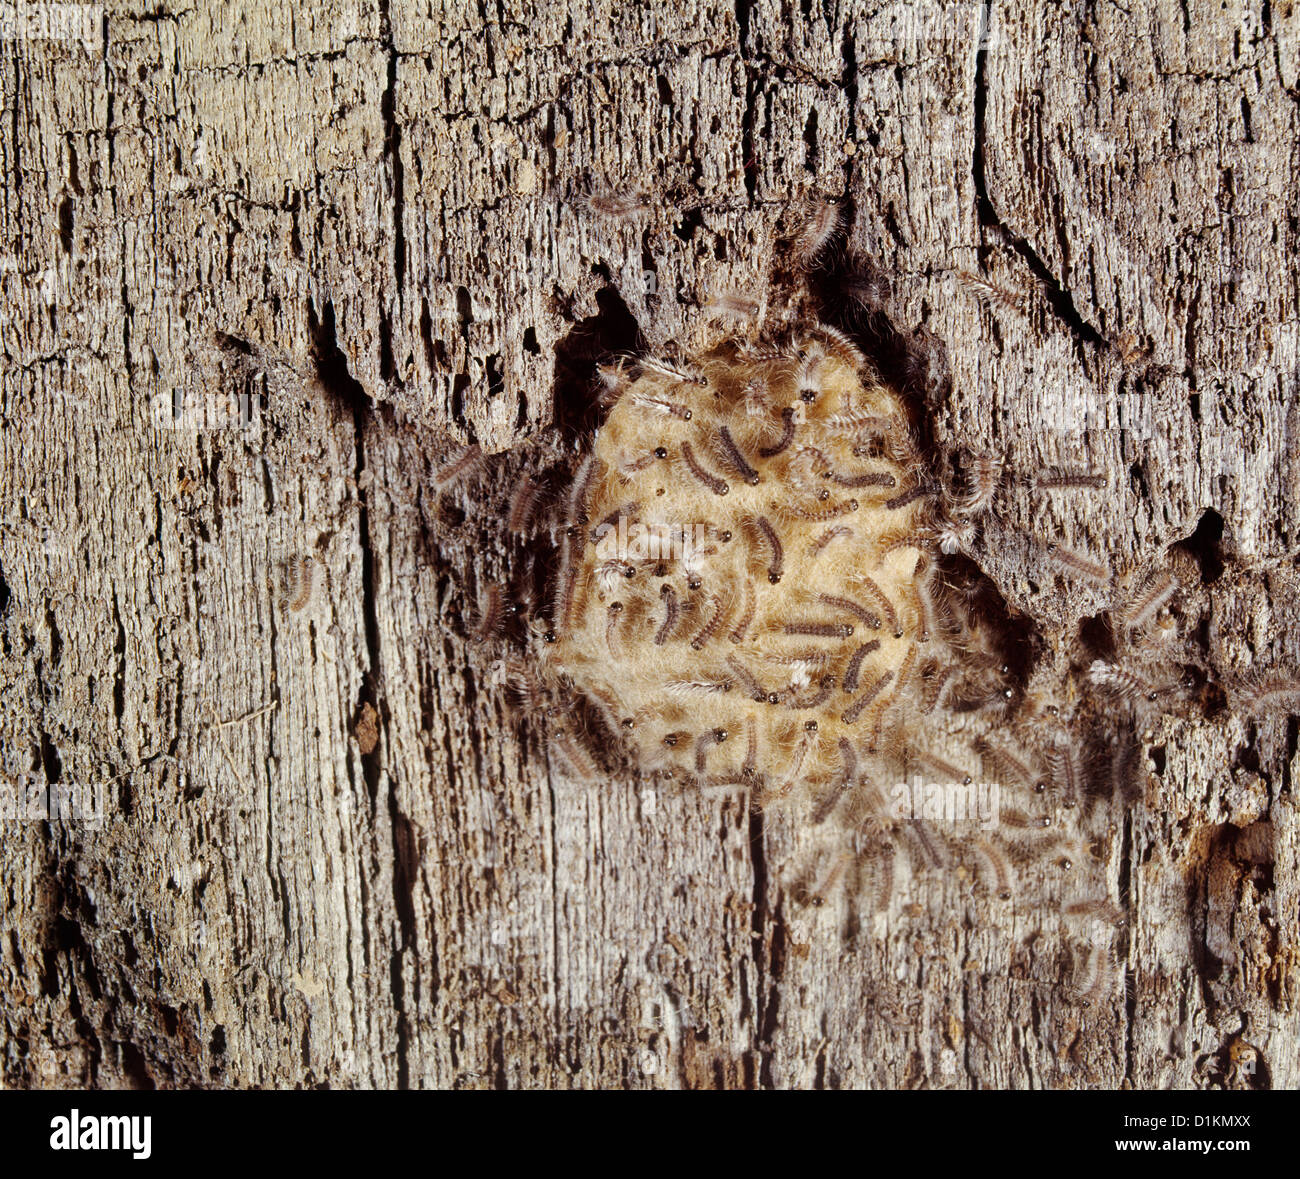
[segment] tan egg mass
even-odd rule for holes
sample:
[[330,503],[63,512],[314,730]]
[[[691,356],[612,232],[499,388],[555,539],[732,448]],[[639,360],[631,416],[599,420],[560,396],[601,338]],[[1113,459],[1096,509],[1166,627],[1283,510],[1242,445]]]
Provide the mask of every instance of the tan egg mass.
[[832,330],[816,326],[777,346],[728,339],[680,366],[640,360],[630,379],[616,373],[616,400],[571,491],[571,527],[562,541],[551,660],[599,708],[641,769],[703,786],[744,787],[763,805],[807,786],[819,808],[830,807],[857,777],[860,759],[898,760],[898,728],[934,706],[936,669],[948,662],[931,557],[930,486],[899,396],[878,378],[854,347]]

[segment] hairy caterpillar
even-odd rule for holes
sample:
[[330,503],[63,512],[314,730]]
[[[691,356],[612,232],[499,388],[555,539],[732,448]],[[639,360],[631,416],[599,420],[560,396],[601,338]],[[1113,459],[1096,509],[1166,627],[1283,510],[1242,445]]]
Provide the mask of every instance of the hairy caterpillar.
[[482,449],[476,444],[471,444],[454,451],[435,468],[433,479],[434,485],[441,490],[466,477],[480,466],[483,459]]
[[792,245],[791,254],[798,265],[806,269],[814,267],[842,226],[842,211],[840,206],[824,199],[816,198],[810,204],[808,214]]
[[1178,591],[1179,583],[1172,573],[1165,571],[1156,574],[1146,581],[1132,600],[1127,603],[1120,616],[1125,625],[1131,627],[1142,627],[1149,623],[1172,599]]
[[1110,572],[1104,565],[1092,558],[1053,544],[1048,549],[1049,557],[1053,564],[1064,572],[1076,576],[1101,584],[1109,583],[1111,576]]

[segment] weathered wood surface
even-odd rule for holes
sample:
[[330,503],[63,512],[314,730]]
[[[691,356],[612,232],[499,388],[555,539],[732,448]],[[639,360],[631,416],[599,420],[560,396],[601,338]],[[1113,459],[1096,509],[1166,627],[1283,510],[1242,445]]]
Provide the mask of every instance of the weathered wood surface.
[[[1107,494],[1021,501],[1009,525],[1062,536],[1129,569],[1188,537],[1211,578],[1189,600],[1208,662],[1226,676],[1260,664],[1295,667],[1300,496],[1297,401],[1300,14],[1284,3],[769,3],[434,5],[340,0],[250,5],[111,2],[70,37],[13,26],[0,66],[4,200],[0,735],[9,782],[108,787],[102,820],[5,821],[0,857],[0,1059],[6,1086],[1297,1086],[1296,719],[1175,717],[1153,723],[1144,747],[1144,804],[1097,819],[1102,854],[1133,919],[1123,944],[1129,997],[1091,1014],[1066,1001],[1060,922],[1029,898],[995,908],[942,877],[853,938],[843,909],[800,910],[782,883],[801,841],[778,813],[754,823],[739,802],[572,783],[548,763],[540,724],[518,725],[490,648],[465,640],[476,587],[506,559],[492,515],[430,492],[428,459],[451,437],[503,452],[552,423],[556,347],[613,286],[649,341],[697,339],[708,292],[765,280],[782,212],[802,193],[849,197],[856,243],[892,276],[891,318],[943,342],[952,379],[935,410],[936,444],[993,450],[1021,468],[1068,460],[1109,472]],[[1012,544],[985,543],[980,562],[1055,648],[1104,603],[1035,584]],[[249,430],[158,430],[149,399],[177,390],[258,394],[265,402]],[[595,218],[579,197],[592,190],[644,192],[648,210],[628,224]],[[1019,294],[984,306],[958,271],[980,274]]]

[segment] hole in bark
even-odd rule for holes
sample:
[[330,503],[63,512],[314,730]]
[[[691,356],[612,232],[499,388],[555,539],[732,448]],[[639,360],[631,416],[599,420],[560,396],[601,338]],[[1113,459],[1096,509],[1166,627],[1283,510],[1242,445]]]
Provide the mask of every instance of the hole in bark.
[[814,108],[809,113],[803,135],[803,139],[807,148],[805,156],[805,167],[807,171],[815,175],[817,171],[818,139],[818,118],[817,113]]
[[123,1071],[130,1079],[138,1089],[152,1090],[156,1088],[155,1082],[150,1074],[143,1054],[135,1045],[128,1043],[120,1044]]
[[[464,416],[464,408],[465,394],[471,384],[468,374],[461,372],[454,377],[451,399],[451,415],[453,419],[460,427],[468,432],[470,428]],[[471,440],[473,436],[471,432]]]
[[493,398],[504,391],[505,385],[504,375],[500,368],[501,354],[492,354],[486,358],[485,364],[487,379],[487,389],[489,398]]
[[308,306],[308,320],[312,343],[312,354],[318,377],[323,388],[334,396],[352,414],[358,414],[370,408],[370,400],[361,384],[350,374],[344,354],[338,343],[335,314],[332,302],[326,301],[318,319],[314,306]]
[[585,434],[596,428],[602,415],[592,389],[597,364],[617,354],[635,354],[645,345],[638,324],[618,292],[612,287],[605,287],[595,295],[599,313],[579,321],[557,345],[553,387],[554,424],[566,433]]
[[47,782],[51,785],[57,784],[61,780],[62,774],[62,764],[58,750],[53,744],[48,734],[43,732],[41,736],[41,763]]
[[1203,513],[1194,532],[1175,546],[1189,553],[1197,560],[1203,584],[1213,584],[1221,575],[1224,568],[1220,544],[1224,530],[1224,519],[1212,508]]
[[[824,320],[849,334],[903,396],[923,447],[932,443],[928,405],[940,399],[951,380],[945,343],[922,326],[907,334],[896,327],[881,305],[889,291],[889,282],[882,268],[872,259],[855,251],[842,251],[812,278],[811,286]],[[846,203],[845,222],[852,225],[855,210]]]
[[437,374],[448,366],[449,359],[445,343],[441,340],[434,340],[432,333],[432,319],[428,299],[423,299],[420,321],[420,330],[428,366],[432,374]]
[[71,254],[73,241],[74,219],[74,205],[71,197],[65,196],[59,205],[59,235],[62,248],[66,254]]
[[1101,615],[1084,618],[1079,624],[1079,639],[1088,655],[1092,658],[1113,659],[1115,654],[1115,643],[1109,619]]
[[700,210],[694,209],[685,213],[674,230],[677,237],[684,242],[691,241],[696,231],[703,226],[703,218]]

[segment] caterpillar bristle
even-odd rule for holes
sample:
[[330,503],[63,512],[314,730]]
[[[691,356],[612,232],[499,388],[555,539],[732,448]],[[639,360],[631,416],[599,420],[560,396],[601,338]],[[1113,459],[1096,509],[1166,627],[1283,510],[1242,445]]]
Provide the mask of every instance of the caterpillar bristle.
[[474,638],[481,642],[498,636],[501,632],[503,617],[503,611],[500,587],[495,583],[490,583],[485,590],[479,607],[478,618],[474,631]]
[[990,879],[995,895],[1001,900],[1011,900],[1014,894],[1013,882],[1013,870],[1004,851],[995,845],[993,841],[984,836],[978,836],[970,841],[970,845],[980,863],[985,869]]
[[1084,471],[1074,471],[1062,468],[1050,467],[1034,475],[1034,485],[1040,489],[1072,489],[1076,488],[1101,489],[1107,486],[1106,475]]
[[1088,1009],[1097,1009],[1112,1001],[1116,987],[1118,969],[1111,946],[1094,946],[1076,948],[1074,970],[1067,992],[1070,999]]
[[795,435],[796,425],[794,411],[788,407],[781,412],[781,433],[776,442],[772,445],[761,448],[758,453],[761,458],[773,458],[783,453],[792,443]]
[[435,487],[440,491],[445,490],[457,482],[464,480],[478,468],[484,459],[481,449],[476,443],[455,449],[435,467],[432,480]]
[[645,194],[634,192],[597,191],[586,194],[585,201],[588,208],[596,214],[619,221],[630,222],[638,220],[649,212],[650,205],[649,198]]
[[839,205],[820,197],[809,199],[805,220],[791,246],[791,255],[797,266],[807,270],[815,268],[831,242],[839,232],[842,222],[842,210]]
[[1053,544],[1048,547],[1049,557],[1052,563],[1063,572],[1102,585],[1110,584],[1112,574],[1103,564],[1093,558]]
[[894,678],[895,674],[894,670],[888,670],[878,677],[869,689],[852,704],[843,714],[841,718],[844,724],[851,725],[857,721],[864,710],[874,702]]
[[541,485],[532,475],[524,475],[510,497],[506,524],[508,531],[517,536],[525,533],[534,519],[541,497]]
[[730,612],[730,603],[715,593],[708,595],[713,608],[709,620],[695,635],[691,641],[691,647],[695,650],[702,650],[712,640],[724,623]]
[[600,772],[594,760],[578,739],[568,732],[559,732],[551,735],[550,748],[582,781],[593,782],[599,779]]
[[742,320],[751,320],[759,314],[760,301],[737,292],[725,291],[712,294],[702,307],[705,315],[713,318],[726,317]]
[[672,586],[665,584],[660,591],[664,606],[664,620],[654,638],[655,645],[662,646],[671,635],[677,624],[680,614],[680,606],[676,592]]
[[682,458],[692,476],[715,495],[724,497],[729,491],[729,484],[724,480],[706,469],[697,459],[689,443],[685,441],[681,445],[681,452]]
[[955,272],[960,280],[976,297],[986,309],[1002,307],[1019,312],[1024,309],[1025,295],[1006,285],[975,274],[962,268]]
[[1153,575],[1144,582],[1137,593],[1120,612],[1120,619],[1125,626],[1133,628],[1143,627],[1150,623],[1156,616],[1176,595],[1180,587],[1178,580],[1171,572],[1162,571]]
[[1100,659],[1094,661],[1089,667],[1089,679],[1092,684],[1108,689],[1124,699],[1154,702],[1167,688],[1157,687],[1144,677],[1130,670]]

